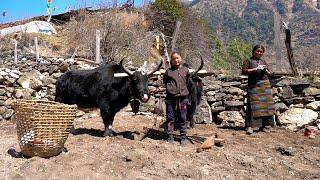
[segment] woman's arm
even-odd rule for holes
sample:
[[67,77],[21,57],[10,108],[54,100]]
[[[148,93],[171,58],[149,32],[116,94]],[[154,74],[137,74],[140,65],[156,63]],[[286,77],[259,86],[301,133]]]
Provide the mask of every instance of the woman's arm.
[[257,73],[257,68],[253,68],[249,69],[250,65],[250,64],[249,60],[245,60],[243,63],[242,68],[242,73],[243,75],[247,75]]
[[266,61],[264,61],[265,67],[265,74],[269,76],[273,74],[272,73],[269,68],[268,63],[267,65]]

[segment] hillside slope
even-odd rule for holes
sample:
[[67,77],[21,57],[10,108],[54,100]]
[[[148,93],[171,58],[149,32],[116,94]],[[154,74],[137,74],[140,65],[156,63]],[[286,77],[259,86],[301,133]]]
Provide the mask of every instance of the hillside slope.
[[[320,11],[316,8],[316,4],[309,1],[304,1],[290,0],[286,1],[282,0],[240,0],[236,1],[226,0],[217,0],[213,1],[205,0],[198,0],[191,4],[192,8],[203,17],[210,22],[211,26],[218,33],[220,40],[225,42],[234,37],[240,37],[253,45],[258,43],[266,45],[268,50],[267,58],[270,58],[272,63],[276,64],[275,53],[275,45],[274,14],[279,15],[281,20],[287,22],[291,31],[295,58],[298,62],[299,68],[310,69],[317,69],[320,63],[319,57],[320,37]],[[283,31],[277,31],[280,32],[281,41],[281,61],[287,61],[284,40],[285,36]],[[285,66],[289,66],[287,62]]]

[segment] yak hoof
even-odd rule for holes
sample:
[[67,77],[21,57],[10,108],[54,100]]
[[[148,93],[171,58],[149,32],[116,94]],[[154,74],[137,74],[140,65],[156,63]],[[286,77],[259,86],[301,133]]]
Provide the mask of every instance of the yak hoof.
[[195,123],[194,119],[191,119],[190,122],[190,128],[194,128],[195,127]]
[[106,132],[103,133],[103,137],[108,137],[106,136],[112,137],[116,136],[116,134],[112,129],[108,129],[104,131]]

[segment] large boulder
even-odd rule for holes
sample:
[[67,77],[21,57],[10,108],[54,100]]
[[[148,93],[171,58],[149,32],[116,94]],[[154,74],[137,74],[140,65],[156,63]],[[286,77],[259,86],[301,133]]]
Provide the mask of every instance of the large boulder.
[[295,108],[290,108],[290,109],[279,115],[278,119],[280,124],[288,129],[293,130],[298,130],[308,124],[314,123],[318,116],[318,113],[314,111],[309,109]]
[[242,116],[239,111],[222,111],[224,112],[220,112],[217,117],[217,120],[221,122],[220,126],[223,127],[244,127],[245,125],[245,120]]
[[43,86],[42,79],[45,77],[37,70],[33,70],[29,72],[27,72],[20,77],[17,82],[22,86],[20,87],[26,88],[30,88],[36,90],[40,90]]

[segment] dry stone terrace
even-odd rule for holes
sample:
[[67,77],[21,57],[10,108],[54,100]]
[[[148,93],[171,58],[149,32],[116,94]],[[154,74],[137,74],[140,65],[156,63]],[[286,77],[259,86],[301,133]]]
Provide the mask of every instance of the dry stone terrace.
[[[69,69],[89,69],[94,67],[84,62],[61,58],[48,58],[42,59],[38,63],[31,57],[25,56],[20,58],[21,60],[15,65],[11,60],[11,55],[1,57],[0,74],[0,120],[9,120],[14,118],[14,111],[11,105],[15,99],[36,99],[53,100],[55,93],[55,83],[58,77]],[[222,74],[203,77],[204,88],[203,99],[198,109],[195,117],[196,123],[217,124],[222,127],[231,128],[240,128],[244,127],[246,99],[247,76],[241,76],[231,78],[227,77]],[[274,93],[274,99],[277,112],[275,119],[278,125],[293,130],[298,130],[308,125],[313,125],[320,128],[320,120],[319,116],[320,106],[320,78],[316,77],[312,79],[287,77],[280,77],[276,79],[271,79]],[[150,89],[153,95],[147,104],[143,104],[140,111],[149,111],[163,114],[165,110],[163,100],[158,99],[165,97],[165,92],[158,89],[161,83],[156,76],[150,80]],[[79,116],[84,114],[79,111]]]

